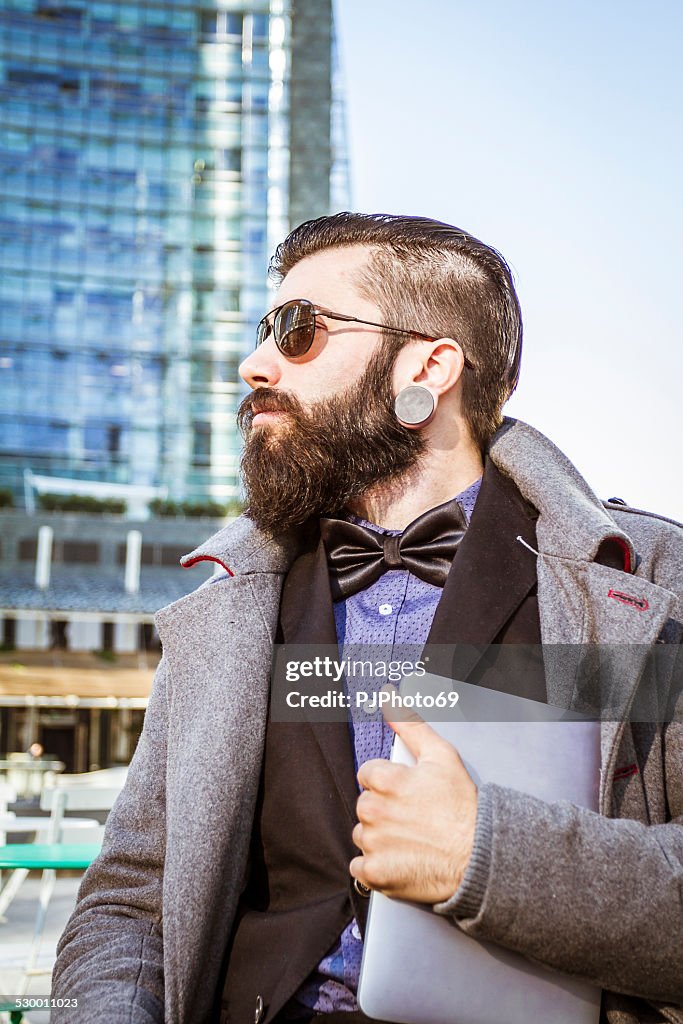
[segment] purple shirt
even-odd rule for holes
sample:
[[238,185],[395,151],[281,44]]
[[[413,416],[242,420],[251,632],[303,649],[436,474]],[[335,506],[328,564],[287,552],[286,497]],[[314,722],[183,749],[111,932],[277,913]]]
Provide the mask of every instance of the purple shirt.
[[[407,570],[389,570],[366,589],[334,604],[334,613],[340,656],[344,658],[344,648],[349,645],[373,645],[376,651],[381,647],[381,654],[375,653],[373,658],[390,661],[417,660],[426,641],[443,589],[418,579]],[[363,946],[359,926],[354,918],[344,930],[338,941],[298,991],[290,1004],[293,1012],[297,1003],[319,1013],[358,1010],[356,998]],[[358,721],[350,721],[356,771],[367,759],[390,757],[393,732],[384,721]],[[481,484],[481,478],[456,497],[469,523]],[[399,534],[403,531],[385,529],[348,513],[348,519],[382,534]],[[374,688],[378,689],[388,680],[377,679]]]

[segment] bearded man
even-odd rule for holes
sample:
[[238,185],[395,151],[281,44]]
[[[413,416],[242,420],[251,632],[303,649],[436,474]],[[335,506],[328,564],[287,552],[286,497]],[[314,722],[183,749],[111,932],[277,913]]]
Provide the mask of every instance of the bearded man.
[[[603,989],[601,1020],[614,1024],[683,1020],[683,908],[683,730],[677,721],[603,721],[600,814],[568,803],[551,803],[491,782],[476,787],[455,750],[424,723],[412,721],[365,730],[354,723],[279,722],[268,714],[273,643],[428,645],[450,651],[446,675],[569,709],[576,705],[577,683],[562,660],[529,656],[522,672],[507,672],[503,656],[517,645],[538,653],[554,645],[630,645],[606,681],[627,708],[643,688],[646,659],[656,643],[680,644],[683,631],[683,531],[678,524],[597,499],[571,463],[541,434],[519,421],[503,420],[501,408],[517,383],[523,328],[509,268],[497,252],[462,230],[429,219],[344,213],[302,224],[278,248],[272,266],[281,283],[273,307],[258,327],[258,345],[239,370],[252,390],[240,407],[248,512],[184,559],[185,567],[209,558],[226,570],[157,615],[164,652],[125,789],[108,819],[103,851],[84,877],[76,908],[59,943],[52,995],[79,998],[79,1010],[54,1010],[53,1022],[257,1022],[363,1020],[356,993],[370,889],[431,906],[466,932]],[[387,762],[394,728],[419,756],[411,770]]]

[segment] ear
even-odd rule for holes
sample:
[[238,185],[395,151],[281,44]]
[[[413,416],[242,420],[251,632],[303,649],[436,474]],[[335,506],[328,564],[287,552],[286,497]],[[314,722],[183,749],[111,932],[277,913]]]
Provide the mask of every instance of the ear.
[[458,342],[449,338],[440,338],[430,342],[424,341],[410,343],[399,351],[395,364],[393,381],[395,393],[411,385],[419,384],[431,391],[437,398],[452,390],[460,380],[464,367],[464,354]]

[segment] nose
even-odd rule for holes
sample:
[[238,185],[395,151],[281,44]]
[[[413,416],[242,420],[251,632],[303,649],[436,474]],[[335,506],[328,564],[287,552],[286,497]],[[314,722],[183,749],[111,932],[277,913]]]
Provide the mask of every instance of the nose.
[[239,367],[238,371],[243,380],[253,389],[260,387],[273,387],[279,382],[281,375],[281,368],[278,350],[272,338],[270,338],[259,346],[243,360]]

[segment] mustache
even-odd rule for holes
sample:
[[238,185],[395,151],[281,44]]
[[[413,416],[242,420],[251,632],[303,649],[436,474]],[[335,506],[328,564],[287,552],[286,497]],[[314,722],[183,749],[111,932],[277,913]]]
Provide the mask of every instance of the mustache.
[[294,415],[300,415],[303,411],[302,405],[295,396],[285,391],[276,391],[272,388],[262,387],[249,393],[241,402],[237,413],[237,425],[244,437],[251,428],[253,419],[258,413],[273,412],[279,412],[290,413]]

